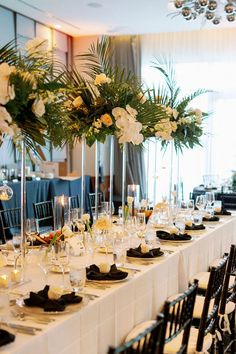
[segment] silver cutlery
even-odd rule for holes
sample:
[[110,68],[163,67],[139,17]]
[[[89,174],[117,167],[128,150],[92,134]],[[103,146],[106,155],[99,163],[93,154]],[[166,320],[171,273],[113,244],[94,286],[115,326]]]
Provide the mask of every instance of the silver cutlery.
[[3,321],[1,323],[0,321],[0,325],[3,325],[16,330],[17,331],[26,334],[35,335],[36,333],[36,331],[42,331],[42,329],[38,327],[31,326],[27,326],[19,324],[12,323]]
[[12,310],[11,309],[11,314],[16,318],[21,321],[30,320],[31,320],[39,324],[49,324],[49,323],[54,321],[54,319],[49,318],[49,317],[29,315],[24,313],[25,312],[20,312]]

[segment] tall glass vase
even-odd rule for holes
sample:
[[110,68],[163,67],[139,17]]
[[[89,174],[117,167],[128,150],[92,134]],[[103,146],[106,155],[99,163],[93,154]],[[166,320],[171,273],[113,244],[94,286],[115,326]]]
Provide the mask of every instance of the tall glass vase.
[[23,139],[21,143],[21,197],[20,201],[21,211],[21,253],[23,257],[23,263],[25,258],[26,232],[26,184],[25,167],[26,153],[25,140]]
[[127,198],[126,193],[127,195],[126,186],[126,168],[127,150],[127,143],[125,143],[123,144],[122,157],[122,203],[123,221],[124,224],[124,217],[125,203]]
[[83,214],[85,209],[85,143],[86,145],[85,137],[82,137],[81,142],[81,197],[80,202],[81,216],[81,218]]
[[98,217],[98,201],[99,183],[99,143],[96,139],[95,146],[95,218],[97,221]]
[[114,168],[114,136],[111,136],[110,139],[110,172],[109,191],[109,207],[110,219],[112,216],[112,212],[113,194],[113,186]]

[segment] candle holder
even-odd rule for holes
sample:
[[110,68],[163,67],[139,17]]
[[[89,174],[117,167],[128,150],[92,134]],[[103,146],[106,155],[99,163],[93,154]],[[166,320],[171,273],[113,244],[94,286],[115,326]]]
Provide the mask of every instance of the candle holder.
[[67,224],[68,226],[70,223],[70,204],[69,197],[62,195],[63,196],[58,196],[54,197],[54,230],[58,230],[63,228],[63,226]]
[[140,185],[131,184],[133,185],[127,185],[127,197],[130,197],[134,199],[132,199],[131,208],[131,213],[133,217],[135,214],[135,210],[137,210],[139,209],[140,199]]

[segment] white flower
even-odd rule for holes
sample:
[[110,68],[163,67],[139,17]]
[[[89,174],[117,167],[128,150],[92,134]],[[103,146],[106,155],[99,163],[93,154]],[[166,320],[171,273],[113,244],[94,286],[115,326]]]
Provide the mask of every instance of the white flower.
[[173,111],[171,107],[166,107],[166,112],[168,115],[172,115]]
[[100,119],[96,119],[98,120],[94,121],[93,126],[98,129],[102,127],[102,123]]
[[82,220],[85,224],[86,223],[90,221],[90,215],[88,214],[83,214],[82,216]]
[[28,54],[33,55],[31,54],[36,54],[40,53],[41,54],[47,52],[48,48],[48,40],[47,40],[40,38],[35,38],[30,40],[25,44],[25,48],[28,53]]
[[7,121],[5,122],[11,123],[12,121],[12,119],[10,115],[6,109],[5,107],[0,106],[0,122],[3,121]]
[[172,130],[174,133],[177,129],[177,123],[172,121],[170,122]]
[[133,203],[134,199],[133,197],[129,196],[128,195],[127,200],[128,205],[131,205]]
[[175,109],[173,109],[172,112],[174,118],[176,119],[178,116],[179,112]]
[[38,118],[43,116],[45,112],[45,107],[44,103],[42,99],[35,99],[35,100],[32,106],[32,111],[35,115],[37,118],[38,116]]
[[141,202],[141,204],[140,204],[142,208],[146,208],[148,204],[147,200],[146,199],[142,199]]
[[62,229],[62,232],[65,238],[68,238],[73,236],[74,234],[68,225],[64,225]]
[[107,83],[109,84],[111,81],[112,80],[103,73],[102,73],[98,75],[97,74],[94,81],[94,85],[101,85]]
[[137,115],[137,111],[130,106],[128,105],[126,105],[126,111],[129,113],[131,117],[135,118]]
[[11,73],[15,71],[15,67],[13,66],[11,66],[6,63],[2,63],[1,65],[0,63],[0,104],[5,105],[10,99],[14,99],[15,97],[14,86],[10,86],[9,83],[9,78]]
[[125,109],[120,107],[115,107],[117,108],[112,109],[112,114],[116,120],[117,119],[118,119],[127,115],[127,113]]
[[80,108],[83,104],[84,103],[82,98],[83,97],[79,96],[75,98],[73,102],[73,106],[77,108]]
[[137,96],[137,97],[142,105],[143,104],[145,103],[147,99],[146,98],[142,92],[139,92]]

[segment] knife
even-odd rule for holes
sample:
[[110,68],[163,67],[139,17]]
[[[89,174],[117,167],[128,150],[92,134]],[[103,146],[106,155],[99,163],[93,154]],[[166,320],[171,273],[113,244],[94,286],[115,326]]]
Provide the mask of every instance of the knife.
[[0,322],[0,324],[5,325],[12,328],[18,330],[16,329],[22,330],[20,329],[27,331],[42,331],[42,328],[37,327],[29,326],[18,324],[6,322]]

